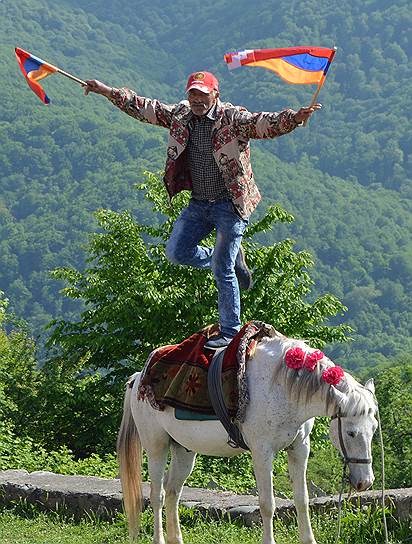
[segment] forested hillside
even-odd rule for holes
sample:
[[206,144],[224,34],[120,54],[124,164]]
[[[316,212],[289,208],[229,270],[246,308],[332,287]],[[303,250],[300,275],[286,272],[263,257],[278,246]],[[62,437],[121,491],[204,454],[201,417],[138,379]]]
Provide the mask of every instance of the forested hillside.
[[277,110],[309,103],[313,87],[289,85],[263,69],[243,68],[229,74],[222,59],[225,52],[238,49],[312,44],[339,49],[320,98],[324,107],[306,127],[275,141],[252,144],[255,176],[265,198],[253,219],[259,219],[267,205],[278,202],[296,217],[295,223],[280,226],[261,238],[266,244],[285,237],[295,238],[298,248],[310,250],[315,258],[316,294],[332,292],[350,308],[343,319],[355,329],[355,342],[334,348],[335,354],[347,367],[374,363],[377,359],[412,350],[412,312],[410,305],[412,279],[411,204],[412,141],[408,99],[411,95],[410,32],[412,15],[407,2],[356,1],[256,2],[219,0],[209,5],[181,0],[168,4],[161,0],[102,1],[47,0],[0,1],[0,70],[2,77],[0,120],[0,288],[9,296],[14,313],[29,320],[36,335],[52,317],[67,317],[78,312],[74,304],[58,295],[59,285],[47,275],[49,270],[64,265],[82,268],[85,256],[81,246],[96,227],[91,212],[97,208],[128,209],[140,220],[155,221],[133,185],[142,179],[142,169],[157,171],[163,167],[166,131],[138,123],[119,112],[103,97],[84,97],[79,86],[56,74],[43,82],[53,103],[45,108],[27,86],[14,59],[14,46],[22,47],[82,78],[96,78],[116,86],[129,86],[144,94],[172,102],[182,99],[186,74],[195,69],[209,69],[220,77],[222,98],[255,110]]

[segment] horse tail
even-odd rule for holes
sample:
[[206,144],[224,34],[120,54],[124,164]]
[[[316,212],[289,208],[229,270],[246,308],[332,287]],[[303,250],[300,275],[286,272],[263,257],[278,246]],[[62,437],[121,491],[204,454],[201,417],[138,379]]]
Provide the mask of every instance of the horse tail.
[[133,382],[129,381],[127,385],[124,402],[123,415],[122,420],[117,439],[117,453],[120,471],[120,476],[122,487],[124,508],[128,519],[129,534],[131,538],[135,538],[139,532],[140,524],[140,519],[143,506],[142,483],[141,467],[142,463],[142,448],[137,428],[132,415],[131,406],[131,394],[132,390],[130,386]]

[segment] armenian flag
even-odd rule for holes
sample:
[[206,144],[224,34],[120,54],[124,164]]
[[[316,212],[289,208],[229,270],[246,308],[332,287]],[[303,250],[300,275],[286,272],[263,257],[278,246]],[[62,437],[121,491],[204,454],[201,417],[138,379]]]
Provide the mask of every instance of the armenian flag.
[[59,71],[58,68],[29,53],[24,50],[19,48],[15,48],[15,52],[18,63],[28,84],[35,94],[41,99],[44,104],[49,104],[50,100],[41,86],[38,82],[51,74]]
[[315,84],[322,85],[334,56],[337,49],[333,49],[318,47],[311,47],[299,46],[297,47],[292,47],[273,49],[263,49],[239,51],[226,54],[224,57],[229,69],[233,69],[243,66],[256,66],[268,69],[276,73],[283,79],[289,83],[296,84]]

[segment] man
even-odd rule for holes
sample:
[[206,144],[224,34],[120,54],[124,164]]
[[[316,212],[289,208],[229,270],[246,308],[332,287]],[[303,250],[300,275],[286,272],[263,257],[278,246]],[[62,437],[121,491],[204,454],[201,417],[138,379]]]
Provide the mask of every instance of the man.
[[[273,138],[290,132],[307,120],[322,105],[316,104],[307,108],[301,108],[298,112],[288,109],[278,113],[252,113],[241,107],[221,102],[219,98],[219,83],[215,76],[209,72],[201,71],[190,74],[186,87],[187,99],[177,104],[167,105],[152,99],[141,97],[131,90],[111,88],[96,80],[86,80],[85,94],[92,92],[106,96],[113,104],[136,119],[170,129],[164,180],[170,199],[179,191],[186,189],[193,193],[190,202],[176,221],[166,248],[167,258],[177,264],[212,269],[218,290],[218,306],[220,322],[220,335],[208,341],[204,346],[213,349],[226,346],[240,329],[240,300],[239,285],[248,290],[252,284],[251,274],[245,262],[241,241],[250,216],[261,198],[253,176],[250,160],[249,139]],[[214,249],[205,247],[198,244],[216,228],[216,243]]]

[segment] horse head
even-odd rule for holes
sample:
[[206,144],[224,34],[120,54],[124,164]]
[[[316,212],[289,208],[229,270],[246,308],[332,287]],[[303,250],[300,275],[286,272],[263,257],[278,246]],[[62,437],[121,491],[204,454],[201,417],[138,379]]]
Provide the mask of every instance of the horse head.
[[356,392],[360,397],[353,399],[350,394],[340,392],[341,399],[339,411],[331,418],[330,435],[332,442],[341,454],[344,462],[349,468],[349,479],[352,487],[358,491],[363,491],[367,489],[373,484],[374,478],[372,466],[372,457],[371,446],[373,435],[378,425],[376,417],[377,409],[373,380],[369,380],[364,386],[358,385]]

